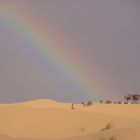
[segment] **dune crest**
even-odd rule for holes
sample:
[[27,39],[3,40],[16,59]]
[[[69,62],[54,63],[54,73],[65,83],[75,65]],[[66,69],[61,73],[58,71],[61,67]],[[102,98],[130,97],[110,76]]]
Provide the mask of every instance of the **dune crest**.
[[71,103],[64,103],[48,99],[35,99],[37,100],[32,100],[20,102],[14,103],[6,103],[8,104],[4,103],[0,104],[0,106],[21,106],[22,105],[23,106],[34,107],[49,108],[66,108],[70,107]]
[[37,99],[39,100],[34,100],[21,103],[19,104],[23,105],[35,107],[57,107],[55,108],[62,107],[66,107],[64,106],[68,104],[65,103],[61,103],[53,100],[45,99]]
[[[107,140],[100,137],[105,137],[118,136],[121,138],[128,138],[127,131],[132,138],[134,134],[139,137],[140,131],[140,105],[118,105],[108,104],[110,105],[102,104],[103,105],[97,104],[89,107],[85,107],[79,104],[75,104],[75,109],[71,109],[71,104],[67,103],[60,103],[55,101],[44,99],[30,101],[14,104],[0,105],[0,139],[5,140],[30,140],[34,139],[39,140],[48,140],[52,139],[61,140],[65,139],[78,140]],[[114,125],[108,125],[109,123]],[[120,138],[116,140],[121,140]],[[106,139],[109,140],[111,139]],[[115,140],[117,139],[112,139]]]

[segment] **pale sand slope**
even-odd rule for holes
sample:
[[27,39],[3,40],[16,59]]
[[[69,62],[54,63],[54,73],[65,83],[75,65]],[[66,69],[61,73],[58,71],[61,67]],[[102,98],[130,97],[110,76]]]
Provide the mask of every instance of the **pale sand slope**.
[[[76,137],[56,139],[52,139],[55,140],[140,140],[140,128],[123,128],[125,129],[120,129],[116,130],[118,129],[114,130],[116,129],[109,130],[102,132],[100,132],[96,134],[87,135]],[[24,138],[18,138],[4,135],[0,135],[0,140],[52,140],[50,139],[40,139]]]
[[[36,101],[26,102],[22,103],[5,105],[0,105],[0,140],[30,140],[34,139],[40,140],[45,139],[47,140],[52,139],[67,140],[60,138],[67,137],[73,137],[69,139],[72,140],[102,140],[107,140],[103,138],[115,136],[119,140],[123,140],[127,139],[128,140],[132,139],[136,140],[140,140],[140,105],[104,105],[97,104],[92,107],[84,107],[80,105],[76,105],[76,109],[71,111],[71,104],[60,103],[48,100],[38,100]],[[105,127],[109,122],[112,124],[112,128],[106,131],[101,131],[101,129]]]
[[95,134],[87,135],[78,137],[72,138],[58,139],[61,140],[140,140],[140,127],[138,128],[128,128],[118,129],[114,129],[110,130],[112,129],[103,132],[99,132]]

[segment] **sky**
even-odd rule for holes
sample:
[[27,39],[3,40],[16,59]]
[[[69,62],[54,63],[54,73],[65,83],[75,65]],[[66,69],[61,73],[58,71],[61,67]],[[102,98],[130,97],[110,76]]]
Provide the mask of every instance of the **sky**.
[[0,81],[0,102],[4,103],[46,98],[64,102],[77,102],[90,100],[94,101],[102,99],[119,100],[123,99],[123,96],[129,92],[140,93],[140,21],[140,4],[139,0],[27,0],[0,0]]

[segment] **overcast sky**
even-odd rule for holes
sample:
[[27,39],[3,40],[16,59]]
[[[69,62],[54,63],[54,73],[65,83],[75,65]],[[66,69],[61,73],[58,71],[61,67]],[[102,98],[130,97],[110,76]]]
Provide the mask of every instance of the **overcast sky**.
[[[65,35],[65,38],[76,45],[71,46],[75,53],[76,54],[89,65],[89,69],[98,70],[99,77],[101,77],[108,87],[114,88],[114,93],[104,95],[104,98],[113,99],[118,99],[129,92],[136,92],[140,93],[140,0],[37,0],[19,2],[19,10],[21,5],[29,9],[42,19],[42,22],[46,22],[49,18],[55,27]],[[98,99],[102,96],[98,97],[98,93],[94,93],[97,97],[81,93],[81,94],[77,91],[77,87],[71,83],[71,85],[66,84],[64,88],[59,82],[59,80],[56,80],[53,74],[48,74],[46,70],[40,68],[30,60],[24,56],[20,49],[11,45],[10,41],[11,38],[6,36],[1,32],[0,33],[0,71],[0,102],[13,102],[41,98],[48,98],[63,101],[75,101],[88,100],[90,96],[92,101]],[[12,0],[6,3],[12,6],[16,3]],[[2,31],[3,27],[2,24],[0,24],[0,28]],[[0,0],[0,4],[4,1]],[[2,18],[0,20],[1,23]]]

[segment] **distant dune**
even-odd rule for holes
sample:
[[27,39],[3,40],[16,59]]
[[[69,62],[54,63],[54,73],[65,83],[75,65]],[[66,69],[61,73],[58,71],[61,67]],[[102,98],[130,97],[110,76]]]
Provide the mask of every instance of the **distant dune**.
[[140,140],[140,105],[132,105],[102,104],[97,104],[90,107],[84,107],[80,104],[76,104],[74,110],[71,109],[71,103],[61,103],[54,101],[44,99],[42,100],[38,100],[25,102],[21,103],[11,104],[0,104],[0,140],[48,140],[52,139],[57,140],[133,140]]
[[61,103],[56,101],[45,99],[41,99],[39,100],[38,100],[29,101],[25,102],[19,104],[22,105],[33,107],[41,107],[44,108],[42,107],[49,108],[66,108],[66,109],[71,106],[70,105],[69,103]]

